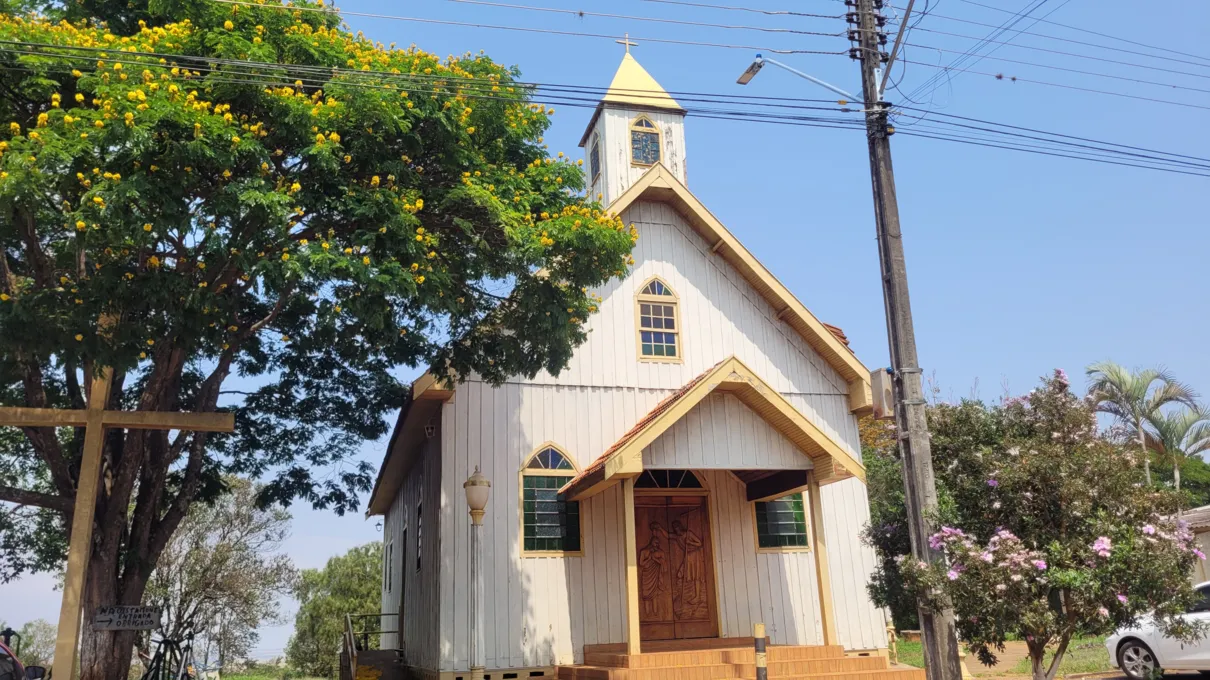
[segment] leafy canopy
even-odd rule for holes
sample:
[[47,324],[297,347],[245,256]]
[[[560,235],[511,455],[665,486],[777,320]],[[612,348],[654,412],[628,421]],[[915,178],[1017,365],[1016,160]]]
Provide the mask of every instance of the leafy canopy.
[[[947,525],[929,541],[947,555],[947,564],[927,564],[905,557],[899,564],[909,591],[922,597],[930,607],[952,602],[960,635],[984,663],[992,663],[1005,641],[1013,637],[1027,641],[1036,680],[1053,678],[1069,641],[1078,635],[1103,635],[1151,614],[1164,632],[1185,640],[1200,633],[1179,617],[1197,598],[1187,578],[1195,560],[1205,558],[1194,546],[1192,533],[1172,516],[1177,506],[1177,492],[1144,487],[1137,452],[1124,448],[1097,429],[1095,401],[1074,396],[1062,371],[1025,397],[1010,399],[997,408],[935,406],[933,424],[949,436],[934,440],[934,453],[947,472],[948,505],[942,505],[942,519]],[[1048,644],[1057,647],[1053,663],[1043,667],[1043,653]]]
[[[343,555],[329,559],[324,569],[302,569],[294,594],[300,604],[295,619],[294,632],[287,645],[286,656],[291,666],[308,674],[329,677],[336,671],[345,614],[373,614],[381,609],[382,543],[376,542],[354,548]],[[381,621],[374,618],[358,619],[359,630],[398,630],[396,617],[387,616]],[[371,644],[377,641],[376,636],[370,636]]]
[[[221,488],[221,474],[276,475],[264,488],[261,500],[305,499],[344,510],[369,481],[365,468],[318,476],[310,470],[340,462],[361,441],[384,434],[383,415],[402,401],[402,389],[389,370],[398,365],[436,366],[493,381],[565,366],[597,301],[588,290],[625,271],[636,233],[583,198],[579,164],[549,154],[541,138],[553,115],[516,82],[517,73],[480,54],[442,59],[417,48],[394,49],[341,29],[338,16],[313,4],[238,6],[201,2],[90,2],[65,6],[66,19],[0,13],[0,40],[18,42],[0,54],[0,317],[0,388],[4,402],[66,407],[82,402],[79,371],[104,364],[117,368],[117,402],[129,408],[214,410],[230,370],[249,378],[223,405],[237,411],[237,434],[192,447],[204,437],[137,434],[130,470],[137,470],[147,449],[163,448],[145,461],[160,467],[149,479],[192,494]],[[70,498],[79,437],[63,445],[42,436],[30,440],[45,465],[39,474],[46,489]],[[136,475],[131,471],[115,489],[128,495]],[[197,465],[171,468],[184,450]],[[167,504],[173,497],[155,490],[148,500]]]

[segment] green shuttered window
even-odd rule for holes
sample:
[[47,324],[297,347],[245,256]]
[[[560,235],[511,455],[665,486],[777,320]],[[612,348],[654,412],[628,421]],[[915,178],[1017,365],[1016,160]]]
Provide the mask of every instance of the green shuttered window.
[[581,546],[580,509],[578,502],[563,502],[558,499],[558,490],[573,478],[577,471],[569,459],[554,447],[546,447],[531,457],[522,473],[522,503],[523,549],[527,552],[580,552]]
[[806,548],[808,544],[806,515],[804,497],[801,492],[770,501],[755,502],[755,508],[759,548]]

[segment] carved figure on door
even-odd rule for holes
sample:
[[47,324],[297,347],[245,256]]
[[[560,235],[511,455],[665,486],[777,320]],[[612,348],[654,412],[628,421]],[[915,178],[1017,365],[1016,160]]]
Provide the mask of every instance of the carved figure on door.
[[670,539],[678,545],[683,552],[684,558],[677,571],[677,593],[682,615],[693,615],[705,608],[706,582],[705,562],[702,539],[678,520],[673,520],[672,525],[672,532]]
[[664,587],[662,578],[666,556],[661,535],[667,540],[668,534],[658,522],[650,523],[651,537],[648,543],[639,553],[640,583],[640,595],[643,605],[644,618],[659,619],[661,597]]

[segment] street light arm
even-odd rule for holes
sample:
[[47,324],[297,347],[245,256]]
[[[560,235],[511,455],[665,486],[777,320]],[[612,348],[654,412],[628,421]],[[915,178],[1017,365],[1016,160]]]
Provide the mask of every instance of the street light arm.
[[811,82],[812,82],[844,97],[850,101],[861,101],[861,98],[855,96],[850,93],[843,90],[813,76],[770,58],[758,57],[763,62],[777,66]]

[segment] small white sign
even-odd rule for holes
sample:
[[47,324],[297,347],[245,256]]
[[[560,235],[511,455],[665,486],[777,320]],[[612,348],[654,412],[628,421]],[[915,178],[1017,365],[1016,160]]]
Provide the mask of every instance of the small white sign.
[[159,626],[161,616],[159,608],[147,606],[100,606],[95,612],[92,624],[94,630],[154,630]]

